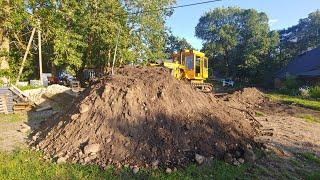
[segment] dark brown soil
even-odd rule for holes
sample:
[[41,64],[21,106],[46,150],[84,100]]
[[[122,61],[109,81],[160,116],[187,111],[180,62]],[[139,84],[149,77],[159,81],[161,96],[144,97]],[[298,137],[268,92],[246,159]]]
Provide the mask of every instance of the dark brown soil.
[[[248,97],[243,98],[243,93],[232,96],[227,99],[217,99],[211,94],[207,94],[195,91],[187,82],[175,80],[165,68],[148,68],[126,67],[118,70],[118,74],[111,78],[107,78],[89,88],[80,96],[72,107],[62,116],[54,118],[44,123],[38,131],[32,133],[36,136],[31,144],[37,148],[43,150],[47,156],[65,159],[69,162],[76,162],[84,164],[97,164],[104,167],[110,164],[118,166],[124,165],[149,167],[153,162],[158,161],[160,166],[167,167],[182,167],[191,162],[195,161],[195,154],[199,154],[205,157],[223,158],[226,153],[235,154],[242,156],[247,147],[255,147],[254,137],[259,133],[258,124],[254,119],[251,111],[242,109],[250,104],[256,104],[256,99],[250,99],[252,93],[248,92]],[[98,153],[85,154],[84,149],[92,144],[96,144],[100,146]],[[239,106],[233,100],[240,96],[241,102]]]

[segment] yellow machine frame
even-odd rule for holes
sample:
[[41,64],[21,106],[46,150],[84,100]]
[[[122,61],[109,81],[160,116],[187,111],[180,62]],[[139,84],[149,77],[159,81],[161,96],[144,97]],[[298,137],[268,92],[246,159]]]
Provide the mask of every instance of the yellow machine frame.
[[206,92],[211,92],[213,88],[211,84],[205,83],[204,82],[208,77],[208,58],[204,56],[206,55],[203,53],[198,51],[190,50],[183,50],[179,52],[174,54],[173,55],[172,59],[173,58],[172,62],[163,62],[163,65],[169,69],[171,69],[172,73],[173,76],[178,79],[186,79],[190,81],[193,86]]

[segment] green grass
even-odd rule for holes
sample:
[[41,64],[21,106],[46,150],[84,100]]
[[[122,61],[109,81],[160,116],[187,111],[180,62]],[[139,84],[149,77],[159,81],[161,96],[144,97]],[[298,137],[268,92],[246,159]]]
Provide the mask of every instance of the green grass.
[[305,99],[300,97],[284,95],[283,94],[271,93],[270,93],[266,95],[272,100],[281,102],[286,103],[295,104],[304,107],[316,110],[320,110],[320,101],[314,100]]
[[34,86],[28,85],[26,86],[18,86],[18,88],[22,91],[28,90],[35,89],[43,88],[43,86]]
[[0,122],[22,122],[27,120],[27,115],[25,114],[21,114],[17,113],[19,114],[0,114]]
[[297,117],[304,119],[306,122],[313,123],[320,123],[320,119],[313,116],[314,115],[306,114],[299,114]]
[[105,171],[94,165],[87,166],[74,164],[58,164],[46,162],[41,159],[41,153],[27,150],[22,150],[11,153],[11,154],[0,152],[0,179],[234,179],[245,178],[244,175],[248,167],[246,164],[239,167],[233,166],[220,161],[214,161],[211,166],[201,167],[195,165],[191,165],[183,170],[179,170],[170,174],[165,173],[163,170],[141,170],[135,176],[128,167],[118,171],[112,168]]
[[316,155],[312,153],[307,152],[305,153],[301,153],[300,155],[309,161],[320,165],[320,158],[316,156]]
[[266,115],[262,112],[256,111],[255,114],[255,116],[260,117],[264,117]]

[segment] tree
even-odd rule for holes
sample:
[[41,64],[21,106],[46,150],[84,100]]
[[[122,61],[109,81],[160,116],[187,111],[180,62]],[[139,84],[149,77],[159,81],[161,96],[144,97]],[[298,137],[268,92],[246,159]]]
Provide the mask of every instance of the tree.
[[198,25],[196,27],[196,36],[204,41],[203,50],[211,60],[217,64],[213,67],[217,70],[220,69],[220,72],[226,76],[240,77],[245,78],[250,78],[254,79],[260,72],[261,67],[264,63],[266,61],[270,60],[271,53],[278,43],[278,34],[270,30],[268,23],[268,16],[264,13],[260,13],[252,9],[243,9],[231,7],[232,8],[218,8],[208,12],[200,18]]
[[167,56],[171,57],[170,56],[172,53],[177,52],[184,49],[188,49],[190,50],[194,49],[190,43],[184,38],[180,38],[171,34],[168,33],[168,35],[166,39],[166,42],[165,53],[167,53]]
[[165,56],[164,50],[165,50],[166,33],[165,22],[166,18],[172,14],[172,10],[168,8],[175,3],[175,0],[160,0],[156,1],[134,0],[124,0],[123,2],[128,13],[128,26],[130,30],[130,34],[133,42],[133,46],[131,48],[132,51],[135,52],[135,61],[140,61],[145,62],[151,60],[164,58]]
[[320,10],[317,10],[316,12],[310,13],[308,17],[300,20],[298,24],[291,27],[290,28],[279,31],[281,41],[280,48],[281,52],[281,56],[280,57],[282,61],[281,65],[283,66],[287,64],[292,58],[309,50],[320,46]]
[[[0,54],[1,64],[2,68],[1,75],[5,74],[6,75],[11,75],[14,70],[18,68],[19,65],[18,60],[24,52],[26,48],[25,42],[25,38],[27,33],[26,30],[28,26],[25,19],[28,19],[28,14],[23,0],[2,0],[0,3]],[[11,64],[10,65],[10,70],[9,68],[7,63]]]

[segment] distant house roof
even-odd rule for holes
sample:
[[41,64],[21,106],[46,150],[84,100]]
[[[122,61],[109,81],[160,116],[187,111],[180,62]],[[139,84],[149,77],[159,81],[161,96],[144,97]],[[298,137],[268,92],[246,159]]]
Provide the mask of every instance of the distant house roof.
[[280,78],[284,78],[288,75],[304,77],[320,77],[320,47],[315,49],[314,49],[303,54],[298,56],[290,62],[287,66],[277,73],[276,77]]

